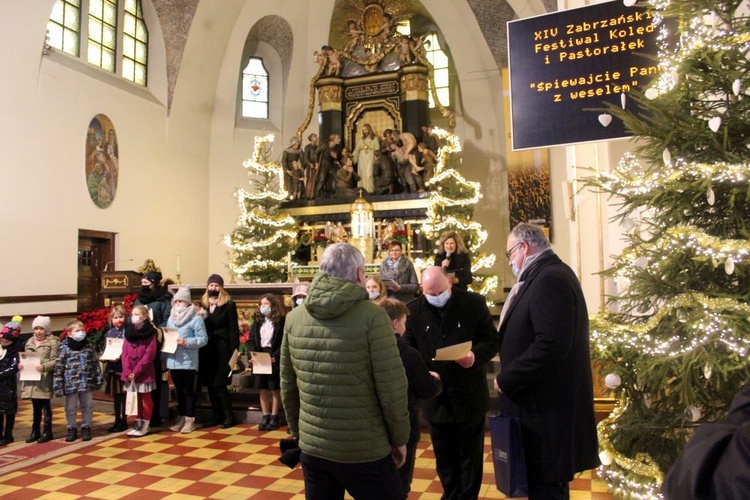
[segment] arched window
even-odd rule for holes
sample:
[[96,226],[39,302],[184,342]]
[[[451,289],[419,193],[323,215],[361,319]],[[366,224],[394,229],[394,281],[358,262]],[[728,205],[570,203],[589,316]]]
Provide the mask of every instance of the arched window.
[[[435,89],[440,103],[444,106],[450,106],[451,101],[450,96],[449,73],[449,63],[447,55],[441,48],[437,34],[433,32],[427,35],[425,39],[426,56],[428,60],[432,65],[434,70],[434,75]],[[429,97],[430,107],[434,109],[435,105],[431,92]]]
[[85,60],[92,64],[143,86],[147,85],[148,49],[148,31],[144,17],[141,0],[56,0],[47,26],[49,46]]
[[[449,58],[440,46],[439,39],[436,32],[430,32],[425,37],[424,46],[426,50],[426,57],[433,67],[434,72],[435,88],[440,103],[444,106],[450,106],[451,101],[449,72]],[[399,22],[397,30],[400,33],[407,36],[411,35],[412,28],[410,20]],[[431,91],[429,94],[429,105],[430,109],[435,108],[435,103]]]
[[247,64],[243,69],[242,78],[242,117],[249,118],[267,119],[269,115],[268,73],[261,58],[255,57],[250,57]]

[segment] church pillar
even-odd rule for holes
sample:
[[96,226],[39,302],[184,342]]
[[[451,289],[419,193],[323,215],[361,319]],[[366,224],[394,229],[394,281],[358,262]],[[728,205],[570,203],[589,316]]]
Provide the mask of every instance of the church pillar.
[[334,133],[339,135],[343,138],[342,114],[343,82],[342,78],[325,78],[319,80],[316,84],[320,104],[319,119],[319,135],[321,143],[327,142],[329,136]]
[[401,69],[400,87],[401,87],[401,110],[403,132],[411,132],[416,138],[421,136],[420,126],[430,124],[429,111],[428,86],[428,71],[426,67],[414,65],[416,66],[406,66]]

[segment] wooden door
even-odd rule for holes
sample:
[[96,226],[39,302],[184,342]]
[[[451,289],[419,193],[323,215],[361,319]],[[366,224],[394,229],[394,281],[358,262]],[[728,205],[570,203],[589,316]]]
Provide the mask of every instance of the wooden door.
[[77,259],[78,267],[78,285],[77,289],[78,299],[77,312],[85,312],[100,308],[104,306],[103,296],[101,292],[101,273],[109,261],[113,260],[114,234],[80,230]]

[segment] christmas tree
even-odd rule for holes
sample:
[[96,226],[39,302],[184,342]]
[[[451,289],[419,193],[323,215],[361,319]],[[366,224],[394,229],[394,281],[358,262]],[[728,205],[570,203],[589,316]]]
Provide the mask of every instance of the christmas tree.
[[472,272],[475,280],[469,288],[486,296],[498,287],[498,276],[476,273],[482,269],[488,269],[494,265],[496,255],[479,252],[479,248],[487,241],[488,234],[481,224],[472,220],[474,206],[482,196],[480,183],[467,181],[459,172],[461,146],[457,136],[442,129],[434,128],[433,132],[443,145],[438,152],[438,161],[434,177],[427,184],[430,190],[426,222],[422,225],[422,229],[430,240],[437,241],[443,231],[453,230],[460,234],[472,258]]
[[283,168],[277,164],[269,161],[272,150],[273,134],[262,137],[256,137],[254,151],[251,159],[244,162],[243,166],[247,169],[251,184],[254,188],[252,193],[239,188],[235,193],[241,212],[236,227],[231,234],[225,236],[225,244],[231,249],[229,267],[232,274],[250,282],[282,282],[287,280],[290,254],[296,246],[297,224],[293,217],[279,213],[279,203],[289,197],[284,187]]
[[609,108],[639,140],[635,155],[626,155],[612,174],[599,174],[587,183],[615,196],[620,204],[617,219],[627,234],[628,245],[606,273],[616,283],[618,294],[610,300],[610,311],[592,318],[592,354],[618,403],[612,414],[598,425],[603,473],[615,495],[625,498],[661,498],[660,484],[698,424],[721,419],[738,389],[750,380],[748,353],[750,346],[750,228],[749,150],[750,144],[750,22],[740,0],[661,0],[652,2],[660,26],[679,25],[679,36],[662,36],[659,76],[646,91],[627,94],[628,102],[637,101],[640,110]]

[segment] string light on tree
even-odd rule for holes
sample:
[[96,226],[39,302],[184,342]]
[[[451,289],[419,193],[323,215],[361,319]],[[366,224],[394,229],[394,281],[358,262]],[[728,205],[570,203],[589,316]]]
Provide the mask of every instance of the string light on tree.
[[289,264],[289,255],[296,245],[297,224],[293,217],[279,213],[279,203],[287,198],[288,194],[284,188],[283,169],[277,164],[269,161],[274,134],[255,138],[253,156],[242,164],[248,171],[253,190],[239,189],[234,193],[240,207],[240,213],[235,230],[224,237],[224,242],[231,250],[231,258],[228,267],[233,275],[252,282],[277,282],[286,281]]
[[[746,290],[750,289],[750,239],[746,225],[750,217],[750,167],[746,150],[750,140],[750,102],[747,91],[750,80],[750,25],[745,14],[737,14],[741,2],[726,0],[652,0],[660,41],[660,73],[646,89],[629,92],[642,109],[609,105],[608,111],[622,120],[627,130],[639,138],[636,155],[626,154],[612,173],[598,173],[586,183],[617,198],[619,221],[630,243],[603,275],[616,282],[618,293],[610,302],[613,310],[592,317],[591,352],[618,403],[613,413],[598,425],[603,464],[600,472],[616,497],[658,499],[664,476],[697,425],[723,417],[733,397],[750,375],[750,307]],[[669,36],[667,26],[680,26],[679,38]],[[620,384],[614,385],[610,375],[620,376]]]

